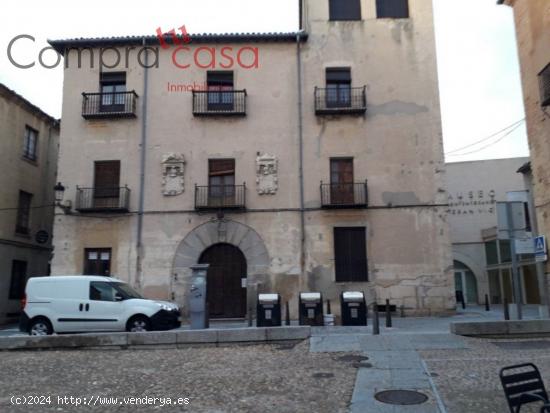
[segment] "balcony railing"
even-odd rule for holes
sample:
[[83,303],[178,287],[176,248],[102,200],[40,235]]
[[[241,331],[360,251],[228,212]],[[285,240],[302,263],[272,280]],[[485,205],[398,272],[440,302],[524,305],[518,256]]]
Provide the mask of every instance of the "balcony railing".
[[367,181],[363,183],[323,184],[322,181],[320,186],[321,200],[321,206],[324,208],[366,208],[368,205],[368,192]]
[[193,116],[246,116],[246,100],[247,94],[246,90],[224,90],[214,91],[211,90],[207,91],[193,91]]
[[315,88],[314,94],[315,106],[315,111],[316,115],[347,114],[365,114],[367,106],[366,101],[366,86],[362,87],[342,88]]
[[245,209],[246,205],[246,184],[241,185],[222,185],[200,186],[195,185],[195,210],[208,209]]
[[82,107],[82,116],[87,119],[102,118],[121,118],[136,117],[136,108],[138,95],[133,91],[127,92],[101,93],[82,93],[83,98]]
[[82,212],[128,212],[129,210],[130,189],[128,187],[84,188],[77,188],[77,192],[75,210]]

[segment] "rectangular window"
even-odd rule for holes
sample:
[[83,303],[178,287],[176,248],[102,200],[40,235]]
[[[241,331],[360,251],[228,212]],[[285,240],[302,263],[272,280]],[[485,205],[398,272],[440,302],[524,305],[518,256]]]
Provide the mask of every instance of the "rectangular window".
[[498,257],[497,246],[497,241],[495,240],[491,240],[493,241],[489,241],[485,242],[485,249],[487,265],[495,265],[499,263]]
[[209,159],[209,205],[220,203],[224,205],[232,204],[235,196],[235,159]]
[[207,102],[209,110],[233,110],[234,100],[234,77],[232,71],[209,71],[207,74],[207,78],[208,98]]
[[361,20],[361,11],[360,0],[329,0],[329,18],[331,21],[346,20]]
[[14,300],[23,298],[27,276],[27,261],[13,260],[12,263],[11,280],[9,292],[9,299]]
[[349,205],[354,203],[353,170],[353,158],[330,158],[330,172],[331,194],[331,204],[336,205],[340,204],[345,205]]
[[118,205],[117,199],[119,198],[120,176],[120,160],[116,160],[112,161],[94,161],[94,207],[103,207],[107,205]]
[[16,222],[16,233],[25,235],[29,235],[30,220],[30,216],[32,199],[33,195],[24,191],[19,191],[19,195],[17,215]]
[[539,74],[539,81],[541,100],[541,106],[543,107],[550,106],[550,62]]
[[84,250],[84,275],[93,275],[110,276],[111,258],[111,248],[88,248]]
[[328,108],[349,107],[351,106],[351,68],[341,67],[343,68],[326,68],[326,104]]
[[32,128],[26,125],[25,130],[23,153],[23,157],[29,160],[33,161],[37,160],[38,136],[38,132]]
[[334,245],[336,282],[364,282],[368,281],[367,251],[366,250],[366,227],[334,227]]
[[408,0],[376,0],[377,18],[409,18],[409,11]]
[[101,102],[101,111],[106,112],[121,112],[125,110],[126,74],[125,72],[104,72],[100,74]]

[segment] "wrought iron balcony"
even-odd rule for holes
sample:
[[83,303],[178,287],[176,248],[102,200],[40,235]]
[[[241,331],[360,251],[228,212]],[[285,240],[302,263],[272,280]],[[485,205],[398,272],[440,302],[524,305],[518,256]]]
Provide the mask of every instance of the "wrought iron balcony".
[[128,212],[129,210],[130,188],[126,187],[112,187],[105,188],[101,187],[95,188],[81,188],[77,187],[77,193],[75,207],[76,210],[82,212]]
[[135,91],[130,91],[128,92],[98,93],[82,93],[83,98],[82,107],[82,116],[87,119],[108,118],[122,118],[137,117],[136,110],[138,96]]
[[366,208],[368,205],[368,193],[367,180],[363,183],[326,184],[320,183],[321,203],[322,208]]
[[195,91],[192,92],[193,96],[193,116],[246,116],[246,100],[247,94],[246,90],[221,90]]
[[366,97],[366,86],[361,87],[335,88],[315,88],[314,94],[315,106],[315,111],[316,115],[327,115],[350,114],[360,115],[365,113],[367,108]]
[[246,205],[246,184],[241,185],[222,185],[200,186],[195,185],[195,210],[216,209],[245,209]]

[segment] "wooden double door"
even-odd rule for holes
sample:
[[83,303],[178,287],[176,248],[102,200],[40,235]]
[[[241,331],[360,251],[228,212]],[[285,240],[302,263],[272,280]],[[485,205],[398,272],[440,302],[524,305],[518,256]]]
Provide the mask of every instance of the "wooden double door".
[[247,266],[246,259],[240,249],[232,245],[223,243],[211,246],[203,252],[199,260],[200,264],[209,264],[207,276],[207,300],[209,307],[209,314],[210,318],[243,318],[246,314],[246,283]]

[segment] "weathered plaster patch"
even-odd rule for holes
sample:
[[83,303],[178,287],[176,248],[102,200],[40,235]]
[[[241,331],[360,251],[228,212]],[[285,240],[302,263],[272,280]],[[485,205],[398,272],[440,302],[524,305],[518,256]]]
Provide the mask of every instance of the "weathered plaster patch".
[[382,195],[383,204],[395,206],[400,205],[413,205],[421,203],[421,202],[418,198],[414,192],[383,192]]
[[413,102],[406,102],[395,100],[378,105],[369,104],[368,109],[369,115],[395,115],[399,114],[410,115],[414,115],[425,112],[429,110],[427,106],[419,105]]

